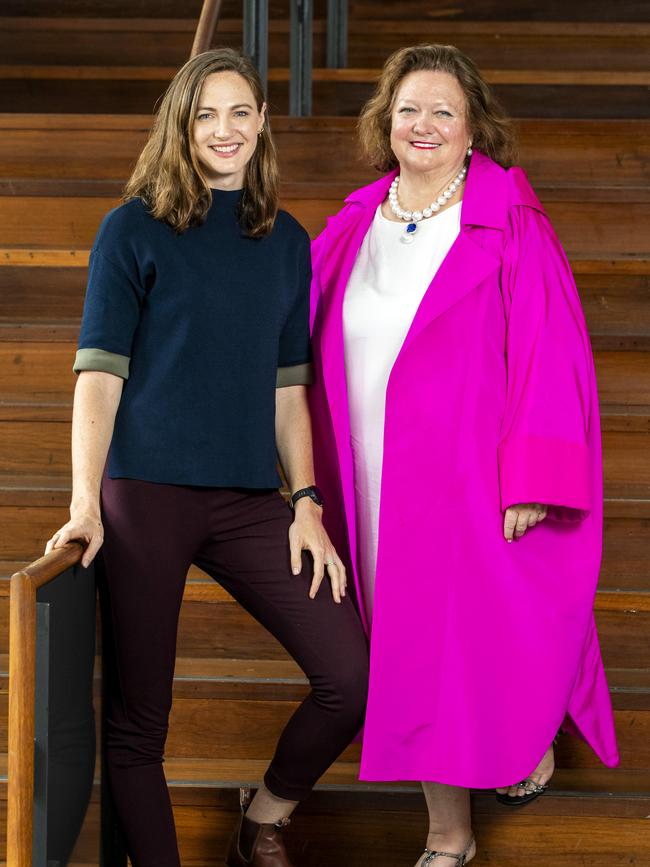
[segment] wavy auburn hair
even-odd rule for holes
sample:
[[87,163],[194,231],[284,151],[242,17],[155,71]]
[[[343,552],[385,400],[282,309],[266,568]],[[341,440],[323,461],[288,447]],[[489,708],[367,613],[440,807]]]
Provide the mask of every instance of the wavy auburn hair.
[[512,123],[498,102],[473,61],[453,45],[424,44],[398,50],[389,57],[384,66],[374,94],[362,110],[358,123],[358,133],[362,151],[366,159],[379,171],[386,172],[399,165],[390,145],[392,112],[398,88],[405,77],[414,71],[442,71],[454,76],[463,90],[467,104],[468,120],[472,138],[472,147],[482,152],[504,167],[514,165],[517,156],[516,137]]
[[[230,48],[217,48],[202,53],[192,58],[178,71],[164,95],[149,138],[142,151],[123,193],[124,201],[139,198],[143,200],[154,217],[166,222],[180,233],[204,220],[211,205],[212,195],[195,153],[193,142],[193,127],[202,87],[207,76],[220,72],[236,72],[246,80],[252,91],[259,112],[264,104],[263,88],[257,71],[250,60]],[[278,209],[279,193],[279,175],[277,159],[267,116],[253,155],[246,166],[244,186],[240,207],[240,220],[242,227],[250,237],[262,237],[272,230]]]

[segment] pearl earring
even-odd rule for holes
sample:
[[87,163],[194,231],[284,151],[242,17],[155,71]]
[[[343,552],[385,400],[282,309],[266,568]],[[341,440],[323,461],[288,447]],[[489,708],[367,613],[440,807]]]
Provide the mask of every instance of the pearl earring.
[[473,151],[471,145],[470,143],[470,145],[467,149],[467,156],[469,157],[472,155]]

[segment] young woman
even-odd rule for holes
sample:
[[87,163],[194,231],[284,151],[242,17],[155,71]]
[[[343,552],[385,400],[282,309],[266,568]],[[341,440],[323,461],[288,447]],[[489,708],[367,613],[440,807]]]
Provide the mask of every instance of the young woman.
[[[109,780],[134,867],[176,867],[180,865],[171,806],[162,768],[172,691],[178,618],[187,568],[194,562],[214,578],[284,645],[308,675],[313,689],[286,726],[262,786],[235,831],[227,857],[227,867],[283,867],[290,864],[279,833],[294,808],[359,730],[364,713],[368,667],[366,642],[357,614],[345,591],[346,572],[321,523],[322,501],[313,479],[310,424],[305,387],[311,377],[308,326],[310,263],[308,235],[292,217],[278,209],[278,174],[261,84],[250,62],[233,51],[219,48],[193,58],[179,71],[165,95],[152,132],[126,188],[125,202],[105,217],[92,250],[87,295],[75,368],[79,376],[74,401],[72,519],[49,540],[47,550],[78,538],[88,544],[82,562],[87,566],[102,546],[106,607],[112,635],[104,637],[111,656],[106,731]],[[278,493],[277,454],[292,492],[293,514]],[[333,593],[316,593],[327,569]]]

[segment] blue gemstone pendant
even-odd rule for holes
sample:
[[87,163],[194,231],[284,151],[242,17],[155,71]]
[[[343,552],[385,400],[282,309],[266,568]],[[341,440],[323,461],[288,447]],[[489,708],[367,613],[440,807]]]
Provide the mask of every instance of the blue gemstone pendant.
[[400,239],[403,244],[409,244],[413,242],[414,238],[417,228],[417,223],[412,222],[407,225],[403,234]]

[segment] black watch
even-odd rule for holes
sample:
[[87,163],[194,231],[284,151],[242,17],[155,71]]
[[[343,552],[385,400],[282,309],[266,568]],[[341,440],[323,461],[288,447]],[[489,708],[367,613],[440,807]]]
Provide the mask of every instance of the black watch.
[[294,508],[298,500],[304,497],[308,497],[317,505],[323,507],[323,500],[321,492],[319,488],[315,486],[310,486],[299,490],[292,494],[290,501],[291,508]]

